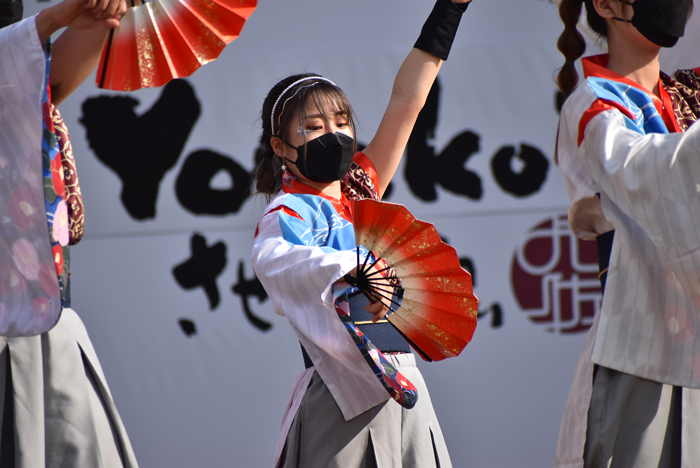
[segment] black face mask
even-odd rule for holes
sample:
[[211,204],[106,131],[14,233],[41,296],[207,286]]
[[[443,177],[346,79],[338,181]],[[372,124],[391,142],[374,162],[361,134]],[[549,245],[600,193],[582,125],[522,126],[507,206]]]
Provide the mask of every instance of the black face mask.
[[286,142],[285,143],[296,150],[298,157],[296,162],[284,159],[289,162],[296,165],[300,173],[310,181],[325,183],[341,180],[348,172],[354,156],[354,139],[340,132],[328,133],[306,143],[306,153],[304,146],[295,147]]
[[23,13],[23,4],[21,0],[14,0],[10,1],[4,0],[0,0],[0,28],[4,28],[21,20]]
[[636,0],[633,4],[626,1],[624,3],[631,5],[634,11],[634,15],[631,21],[616,17],[612,18],[619,21],[632,23],[642,35],[653,43],[661,47],[673,47],[684,34],[690,8],[690,0]]

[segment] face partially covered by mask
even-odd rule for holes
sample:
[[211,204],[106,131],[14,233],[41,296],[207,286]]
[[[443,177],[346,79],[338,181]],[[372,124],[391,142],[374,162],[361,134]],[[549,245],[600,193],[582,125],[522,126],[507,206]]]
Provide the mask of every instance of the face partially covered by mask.
[[19,21],[22,19],[23,11],[23,4],[21,0],[0,0],[0,28],[6,27]]
[[306,143],[306,148],[302,145],[297,147],[287,144],[298,152],[296,162],[285,159],[289,163],[295,164],[301,174],[310,181],[322,183],[328,183],[342,179],[348,172],[354,156],[354,139],[340,132],[327,133]]
[[673,47],[677,42],[679,38],[683,36],[691,5],[690,0],[637,0],[633,3],[622,0],[633,8],[634,14],[631,21],[615,17],[614,20],[629,22],[646,38],[653,43],[661,47]]

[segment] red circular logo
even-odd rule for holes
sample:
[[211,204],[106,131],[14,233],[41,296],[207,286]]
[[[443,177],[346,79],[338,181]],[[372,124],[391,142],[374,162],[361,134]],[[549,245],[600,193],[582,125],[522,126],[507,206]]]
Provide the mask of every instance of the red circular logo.
[[545,220],[529,231],[526,239],[515,253],[512,265],[511,276],[514,293],[520,307],[530,320],[548,332],[566,334],[584,332],[591,326],[595,313],[599,310],[602,298],[598,274],[597,252],[595,242],[579,240],[572,235],[569,229],[566,215],[558,215]]

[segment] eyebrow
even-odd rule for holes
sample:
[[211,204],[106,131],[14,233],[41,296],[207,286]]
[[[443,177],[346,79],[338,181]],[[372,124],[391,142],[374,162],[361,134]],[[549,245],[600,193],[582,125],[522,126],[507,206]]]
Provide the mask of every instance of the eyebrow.
[[[305,118],[308,119],[312,119],[317,118],[321,119],[324,118],[324,114],[318,113],[316,114],[306,115]],[[347,116],[349,112],[345,111],[339,111],[332,115],[337,116]]]

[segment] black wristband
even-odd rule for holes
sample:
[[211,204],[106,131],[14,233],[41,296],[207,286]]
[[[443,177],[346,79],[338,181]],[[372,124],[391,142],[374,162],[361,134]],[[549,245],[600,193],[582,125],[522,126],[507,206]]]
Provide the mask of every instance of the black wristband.
[[23,15],[23,3],[19,1],[4,1],[0,3],[0,28],[11,25],[21,20]]
[[467,8],[470,3],[464,3],[456,4],[449,0],[437,0],[437,1],[431,13],[423,26],[420,36],[414,45],[414,47],[429,53],[443,60],[447,59],[463,13]]

